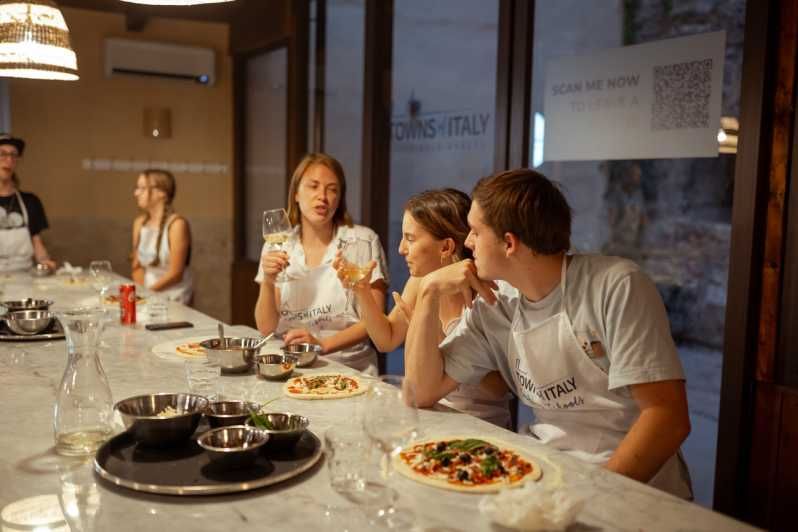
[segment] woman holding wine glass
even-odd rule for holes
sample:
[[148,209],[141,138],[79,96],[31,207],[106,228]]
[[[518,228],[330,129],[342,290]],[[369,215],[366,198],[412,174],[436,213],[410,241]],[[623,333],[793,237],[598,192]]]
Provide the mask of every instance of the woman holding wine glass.
[[189,267],[191,251],[191,236],[188,220],[175,213],[172,205],[176,191],[175,177],[167,170],[151,169],[139,174],[134,192],[138,207],[144,212],[133,223],[132,279],[138,284],[142,284],[152,292],[160,292],[170,300],[188,304],[192,301],[193,290],[192,276]]
[[[470,250],[463,245],[469,232],[467,217],[471,202],[466,193],[450,188],[422,192],[410,198],[405,206],[399,252],[406,260],[410,275],[402,294],[393,293],[397,304],[389,315],[384,314],[382,306],[374,305],[369,297],[367,286],[362,283],[354,283],[346,273],[343,257],[333,263],[344,286],[352,286],[367,332],[379,351],[389,352],[403,344],[407,333],[409,317],[415,304],[418,286],[422,277],[447,264],[471,257]],[[509,396],[507,387],[498,372],[491,372],[477,385],[462,384],[440,402],[445,405],[506,428],[510,426]],[[439,334],[441,340],[458,322],[466,304],[461,295],[442,299],[439,310],[440,327]]]
[[[264,245],[259,271],[255,280],[261,286],[255,309],[256,324],[261,333],[266,334],[276,331],[286,344],[311,343],[320,345],[323,355],[361,371],[376,375],[376,353],[368,341],[368,336],[356,309],[348,301],[347,292],[337,280],[336,271],[330,267],[337,250],[351,246],[361,250],[360,266],[365,266],[373,259],[377,266],[369,269],[370,277],[363,281],[373,304],[380,308],[384,307],[386,289],[388,284],[384,253],[378,237],[371,229],[353,224],[346,207],[346,183],[343,169],[337,160],[327,154],[313,153],[304,157],[295,170],[289,186],[287,212],[283,215],[269,211],[264,212]],[[351,242],[364,241],[366,250]]]

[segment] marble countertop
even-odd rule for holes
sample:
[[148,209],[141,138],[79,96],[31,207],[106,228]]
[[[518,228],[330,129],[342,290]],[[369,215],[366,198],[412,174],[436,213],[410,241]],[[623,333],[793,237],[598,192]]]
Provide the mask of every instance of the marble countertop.
[[[55,455],[53,436],[53,402],[67,359],[64,340],[31,342],[0,342],[0,419],[4,420],[0,436],[0,514],[3,530],[94,530],[137,531],[157,527],[162,530],[225,531],[260,529],[281,530],[357,530],[366,528],[356,507],[332,490],[324,460],[301,476],[276,485],[245,493],[215,496],[187,497],[145,494],[110,485],[93,474],[91,460],[82,461]],[[589,501],[570,530],[675,531],[754,530],[750,526],[542,446],[523,435],[514,434],[467,415],[440,409],[420,411],[422,436],[453,434],[496,437],[525,449],[528,454],[540,460],[546,481],[558,480],[590,491]],[[115,400],[143,393],[187,391],[182,359],[153,354],[152,347],[162,342],[200,335],[215,336],[216,321],[186,306],[169,303],[169,321],[188,320],[195,328],[155,332],[145,330],[141,321],[134,326],[111,325],[104,334],[100,356]],[[413,510],[417,530],[501,530],[477,509],[481,495],[451,492],[424,486],[394,475],[392,482],[399,494],[398,507]],[[281,383],[262,380],[252,375],[222,376],[221,393],[226,397],[263,401],[279,397],[270,407],[302,414],[312,420],[309,428],[321,438],[328,426],[357,422],[364,402],[363,397],[332,401],[302,401],[281,396]],[[54,308],[63,308],[97,297],[88,283],[73,284],[56,277],[41,279],[0,274],[1,298],[46,297],[55,301]],[[347,368],[321,359],[309,371],[330,369],[353,372]],[[231,334],[258,334],[254,330],[241,326],[230,329]]]

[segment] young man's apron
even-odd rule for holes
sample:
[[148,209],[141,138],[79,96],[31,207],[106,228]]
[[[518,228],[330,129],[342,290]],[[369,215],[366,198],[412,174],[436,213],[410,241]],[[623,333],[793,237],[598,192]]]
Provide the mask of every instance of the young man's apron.
[[[525,329],[521,319],[520,300],[514,314],[508,351],[513,377],[521,400],[533,408],[536,420],[529,428],[532,435],[545,443],[592,463],[606,463],[639,416],[640,411],[634,399],[625,397],[608,389],[608,375],[585,354],[575,336],[565,309],[567,258],[563,258],[561,278],[561,307],[558,313],[536,325]],[[689,474],[678,452],[668,460],[649,484],[683,498],[692,498]]]
[[[290,275],[291,280],[279,284],[280,292],[280,319],[276,330],[279,335],[290,329],[307,329],[319,339],[331,336],[361,321],[353,307],[346,304],[346,293],[339,280],[335,271],[326,259],[319,267],[309,268],[304,265],[292,265]],[[377,375],[377,362],[376,353],[367,340],[324,357],[373,375]]]
[[34,251],[28,226],[29,222],[27,210],[20,193],[16,191],[16,199],[20,207],[21,213],[10,212],[6,214],[6,229],[0,229],[0,271],[4,272],[25,270],[32,267]]

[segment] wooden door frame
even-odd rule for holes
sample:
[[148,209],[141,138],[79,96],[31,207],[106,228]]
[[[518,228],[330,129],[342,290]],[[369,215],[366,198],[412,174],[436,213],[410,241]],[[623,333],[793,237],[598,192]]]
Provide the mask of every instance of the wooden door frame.
[[231,266],[231,314],[233,323],[255,326],[254,315],[254,305],[257,298],[258,289],[253,280],[258,268],[258,263],[246,258],[245,166],[246,140],[246,60],[254,56],[285,47],[287,51],[286,91],[287,97],[286,136],[286,186],[290,180],[290,169],[295,167],[308,150],[308,111],[309,7],[307,2],[292,2],[287,25],[287,34],[255,48],[233,52],[234,102],[234,260]]

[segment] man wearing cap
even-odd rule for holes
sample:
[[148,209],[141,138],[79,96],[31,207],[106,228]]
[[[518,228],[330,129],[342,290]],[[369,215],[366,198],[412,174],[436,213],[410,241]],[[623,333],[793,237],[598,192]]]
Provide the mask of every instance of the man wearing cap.
[[0,271],[18,271],[30,268],[33,264],[33,260],[54,270],[56,264],[49,256],[40,235],[41,231],[49,227],[42,203],[36,195],[18,190],[19,181],[15,172],[18,160],[22,156],[25,146],[24,140],[5,134],[0,134]]

